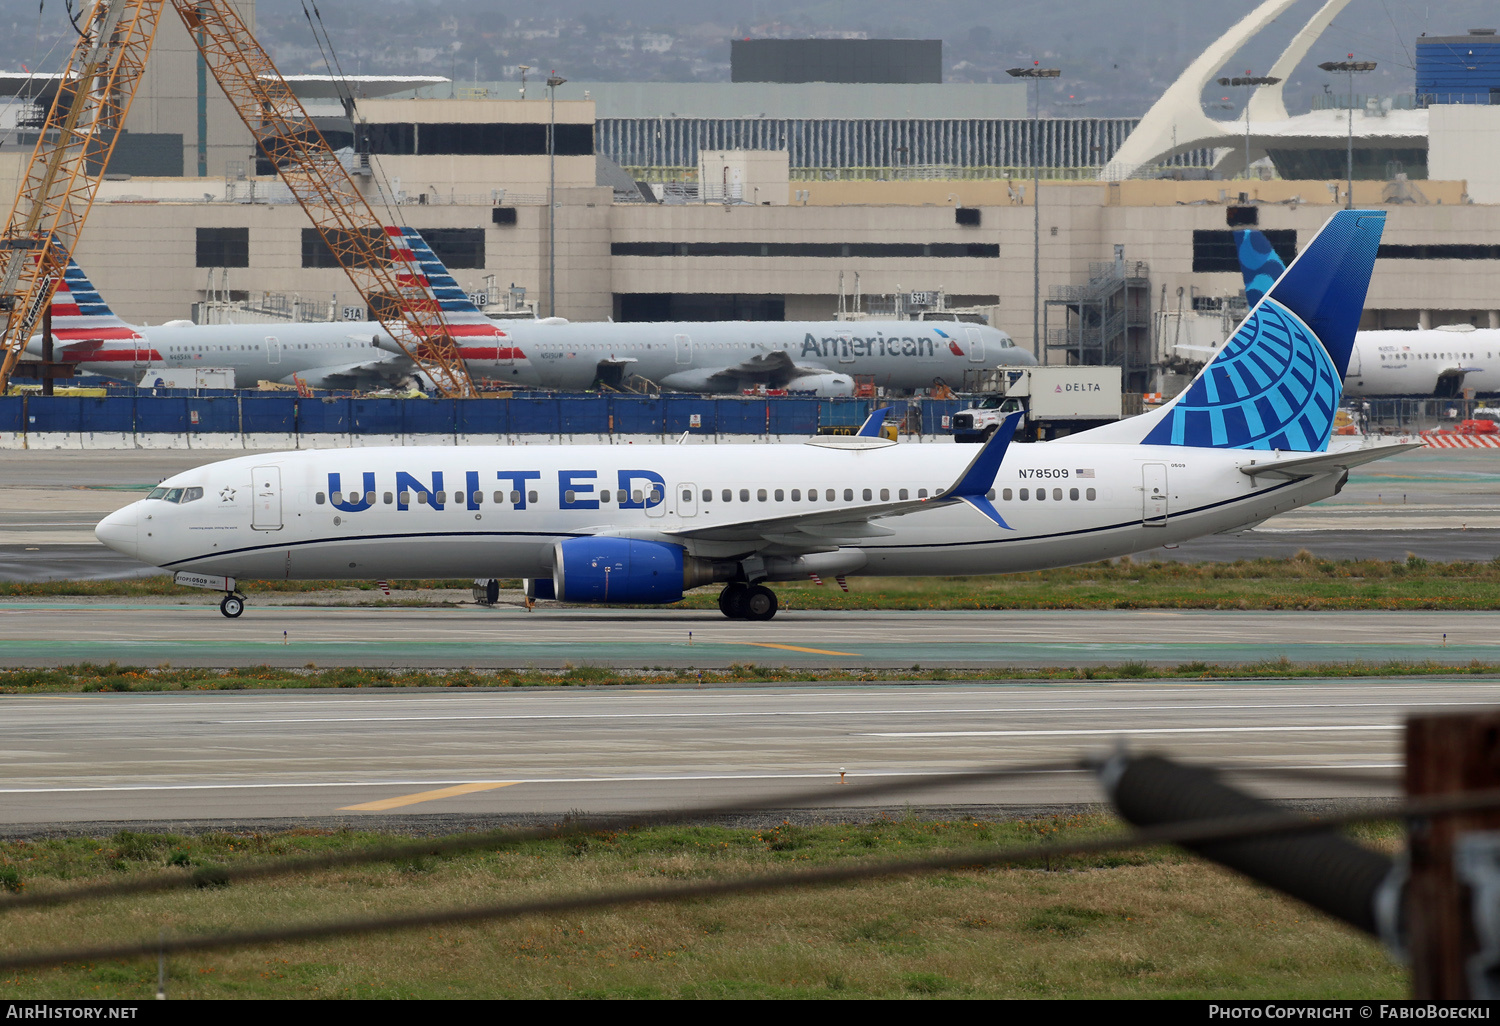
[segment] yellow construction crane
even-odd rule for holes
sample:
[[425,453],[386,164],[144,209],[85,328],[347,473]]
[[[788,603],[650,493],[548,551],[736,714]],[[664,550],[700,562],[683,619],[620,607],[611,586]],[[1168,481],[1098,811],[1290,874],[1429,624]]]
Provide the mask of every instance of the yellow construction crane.
[[[418,266],[399,265],[384,227],[264,50],[227,0],[170,0],[211,70],[263,153],[271,161],[369,307],[373,315],[446,397],[477,394],[438,304],[432,300]],[[44,308],[49,304],[89,212],[147,60],[165,0],[96,0],[72,53],[0,242],[0,311],[5,314],[0,384],[3,390]]]

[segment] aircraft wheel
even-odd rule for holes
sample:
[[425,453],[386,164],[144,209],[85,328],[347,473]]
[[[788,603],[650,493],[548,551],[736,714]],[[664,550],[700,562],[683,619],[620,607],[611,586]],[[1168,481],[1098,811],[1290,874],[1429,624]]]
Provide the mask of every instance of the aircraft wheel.
[[237,618],[244,612],[244,599],[240,596],[231,594],[226,596],[221,600],[220,607],[221,613],[228,618]]
[[747,601],[750,588],[741,583],[731,583],[724,588],[719,597],[719,607],[723,615],[731,619],[742,619],[748,616]]
[[763,586],[758,585],[749,587],[745,602],[745,618],[757,621],[768,621],[774,617],[779,607],[778,601],[774,592]]

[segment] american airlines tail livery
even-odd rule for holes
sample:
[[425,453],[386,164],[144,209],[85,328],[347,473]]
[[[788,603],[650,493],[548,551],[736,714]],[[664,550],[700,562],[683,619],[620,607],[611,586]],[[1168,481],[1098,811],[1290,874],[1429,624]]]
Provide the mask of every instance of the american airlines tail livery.
[[[1370,330],[1358,332],[1345,376],[1344,386],[1348,396],[1404,396],[1458,397],[1468,388],[1479,394],[1500,391],[1500,330],[1475,328],[1467,323],[1422,330]],[[1251,229],[1234,232],[1247,300],[1252,308],[1285,270],[1285,264],[1261,232]]]
[[[195,367],[232,368],[240,385],[264,379],[291,384],[294,375],[315,388],[363,388],[410,384],[419,380],[419,372],[377,321],[202,325],[177,320],[160,326],[131,326],[115,315],[76,263],[70,261],[64,280],[59,284],[52,303],[56,360],[99,375],[150,385],[153,371]],[[451,332],[464,359],[495,363],[511,355],[505,332],[454,285],[456,295],[440,299]],[[408,260],[412,249],[436,261],[415,228],[386,228],[393,259]],[[439,301],[423,276],[401,274],[401,284],[427,292],[428,301]],[[35,336],[26,347],[29,355],[42,356],[41,338]]]
[[1396,443],[1328,452],[1334,416],[1385,217],[1380,211],[1342,211],[1333,217],[1182,395],[1150,413],[1053,442],[1013,445],[1014,415],[983,447],[896,443],[868,434],[813,439],[805,444],[688,446],[415,447],[301,451],[239,458],[181,473],[97,525],[97,538],[117,551],[176,572],[180,582],[224,591],[221,611],[233,618],[244,610],[238,581],[255,579],[526,578],[537,595],[578,603],[666,604],[698,586],[722,583],[719,606],[728,617],[767,620],[778,610],[771,582],[817,575],[926,575],[1003,573],[1087,562],[1246,526],[1339,492],[1352,467],[1413,447]]

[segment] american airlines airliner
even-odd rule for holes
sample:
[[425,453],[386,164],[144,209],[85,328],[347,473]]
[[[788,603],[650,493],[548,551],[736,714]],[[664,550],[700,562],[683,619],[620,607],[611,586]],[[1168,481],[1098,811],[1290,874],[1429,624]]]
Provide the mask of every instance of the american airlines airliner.
[[[561,319],[498,322],[484,315],[414,228],[387,228],[393,259],[402,267],[420,268],[397,278],[440,307],[472,376],[510,387],[585,390],[600,384],[620,388],[631,375],[645,377],[668,390],[725,394],[755,387],[811,392],[821,396],[852,396],[856,377],[868,375],[876,385],[909,390],[928,389],[937,379],[959,387],[967,371],[1036,364],[1031,354],[1015,346],[1008,335],[987,325],[917,321],[815,322],[570,323]],[[52,301],[57,360],[97,374],[150,385],[152,370],[198,367],[232,368],[241,387],[262,379],[290,383],[294,375],[317,388],[368,388],[421,382],[419,371],[378,322],[339,322],[203,325],[183,321],[148,327],[129,325],[113,313],[77,264],[71,264]],[[42,355],[39,336],[28,345],[30,355]]]
[[1333,420],[1385,217],[1381,211],[1340,211],[1257,304],[1187,390],[1155,411],[1053,442],[1014,445],[1015,415],[983,447],[893,443],[880,437],[820,438],[793,445],[420,447],[298,451],[238,458],[177,474],[141,500],[103,519],[95,534],[110,548],[177,573],[179,582],[223,591],[222,612],[239,617],[246,601],[237,584],[246,579],[526,578],[530,593],[574,603],[675,603],[692,587],[721,583],[720,608],[730,618],[769,620],[779,605],[768,583],[817,575],[928,575],[1005,573],[1093,561],[1246,526],[1339,492],[1352,467],[1413,447],[1386,443],[1329,452]]

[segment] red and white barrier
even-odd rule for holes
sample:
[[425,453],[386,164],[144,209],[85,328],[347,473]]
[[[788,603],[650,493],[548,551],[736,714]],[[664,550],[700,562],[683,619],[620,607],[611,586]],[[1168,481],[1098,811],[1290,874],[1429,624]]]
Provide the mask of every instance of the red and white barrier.
[[1491,448],[1500,449],[1500,435],[1469,435],[1434,433],[1423,433],[1419,437],[1428,447],[1439,448]]

